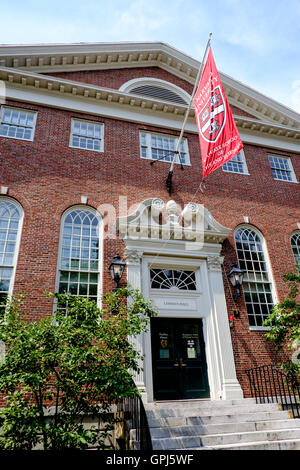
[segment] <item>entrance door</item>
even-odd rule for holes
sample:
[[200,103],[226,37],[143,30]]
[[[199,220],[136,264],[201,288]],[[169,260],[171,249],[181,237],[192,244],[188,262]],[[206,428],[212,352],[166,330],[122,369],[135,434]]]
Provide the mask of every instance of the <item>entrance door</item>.
[[203,335],[202,320],[165,318],[151,318],[152,353],[154,397],[157,400],[205,398],[210,397],[207,373],[207,368]]

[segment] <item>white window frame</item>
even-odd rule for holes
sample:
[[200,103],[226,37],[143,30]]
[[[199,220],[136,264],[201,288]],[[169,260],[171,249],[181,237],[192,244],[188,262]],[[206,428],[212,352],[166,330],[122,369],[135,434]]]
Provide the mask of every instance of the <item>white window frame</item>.
[[242,175],[249,175],[248,169],[246,161],[245,154],[243,149],[242,148],[238,154],[236,155],[240,154],[242,161],[237,163],[240,164],[243,170],[244,171],[240,172],[227,169],[223,166],[227,164],[226,163],[230,163],[230,162],[232,159],[227,162],[225,162],[222,166],[222,170],[227,173],[232,173]]
[[[293,236],[297,236],[297,240],[298,238],[300,241],[300,231],[298,230],[297,230],[293,232],[290,237],[290,244],[291,248],[295,263],[295,265],[299,275],[300,275],[300,263],[298,264],[297,265],[297,260],[298,256],[300,257],[300,245],[292,243],[292,240]],[[298,252],[299,253],[295,254],[294,249],[296,247]],[[299,259],[300,262],[300,258]]]
[[[130,93],[132,89],[142,85],[149,85],[158,86],[166,89],[173,92],[179,96],[188,104],[191,99],[191,95],[184,90],[178,86],[174,84],[164,80],[156,78],[141,77],[139,78],[135,78],[128,81],[121,85],[122,86],[118,89],[123,92]],[[150,99],[156,99],[151,97],[147,97]]]
[[0,265],[0,268],[4,267],[8,267],[12,268],[12,275],[10,281],[9,289],[7,293],[8,300],[9,298],[10,300],[13,294],[15,279],[17,265],[19,253],[20,244],[22,232],[24,216],[24,212],[23,208],[19,202],[12,198],[4,196],[0,196],[0,201],[7,201],[16,206],[20,213],[20,217],[18,227],[17,235],[15,243],[15,248],[14,253],[13,262],[11,266],[8,266]]
[[[93,213],[99,220],[99,241],[98,272],[97,270],[98,277],[97,300],[97,305],[100,309],[101,305],[102,284],[103,268],[102,270],[103,262],[103,220],[101,214],[97,210],[90,206],[86,205],[74,205],[69,208],[63,213],[61,218],[59,238],[58,255],[56,272],[55,291],[57,293],[59,292],[60,274],[61,271],[71,271],[71,269],[62,269],[61,266],[62,257],[63,235],[63,231],[65,220],[69,213],[75,210],[87,210]],[[56,304],[54,304],[54,308],[53,312],[55,315]],[[92,271],[86,271],[89,273]]]
[[[72,118],[71,121],[70,137],[69,142],[69,147],[72,148],[80,150],[96,152],[104,152],[104,123],[90,120],[76,118]],[[72,143],[74,131],[74,126],[75,122],[79,122],[89,124],[96,125],[100,127],[101,134],[100,141],[100,149],[95,149],[81,148],[83,147],[73,145]],[[81,136],[87,138],[89,138],[86,136]]]
[[[179,295],[182,294],[199,293],[199,283],[197,274],[197,270],[193,268],[186,267],[183,269],[178,267],[170,266],[163,266],[156,267],[156,265],[149,267],[149,280],[150,290],[156,292],[163,294],[167,293],[174,294],[174,293]],[[187,272],[194,273],[194,281],[195,289],[181,289],[174,286],[170,286],[169,288],[156,287],[152,287],[151,272],[152,270],[167,271],[174,271]],[[193,282],[188,282],[187,285],[192,283]],[[186,283],[183,280],[182,283]]]
[[[29,113],[33,115],[33,124],[32,129],[30,126],[31,132],[31,138],[27,139],[19,137],[11,136],[6,136],[0,135],[0,138],[7,138],[20,140],[29,142],[33,142],[34,138],[36,125],[37,117],[37,111],[32,110],[25,108],[20,108],[12,106],[8,106],[4,105],[6,106],[1,106],[0,119],[0,125],[4,124],[6,123],[2,121],[4,112],[7,109],[14,111],[20,112]],[[27,126],[16,125],[14,126],[21,127],[25,127]],[[13,126],[13,124],[6,124],[9,126]]]
[[[282,155],[277,154],[273,154],[269,153],[268,156],[268,160],[271,170],[273,178],[276,181],[280,181],[288,183],[298,183],[292,164],[290,157]],[[289,167],[287,171],[290,173],[291,179],[292,180],[285,180],[281,178],[275,177],[272,170],[274,168],[275,170],[275,167],[272,167],[269,156],[270,157],[272,157],[282,159],[287,161],[288,163],[288,167]]]
[[[253,285],[261,283],[263,284],[266,283],[270,285],[270,290],[272,297],[274,306],[278,300],[276,292],[274,280],[272,272],[270,260],[267,248],[265,239],[261,232],[255,227],[251,225],[244,224],[236,227],[234,231],[234,235],[235,247],[237,258],[240,266],[240,261],[237,252],[236,240],[235,236],[236,232],[240,229],[247,229],[253,231],[260,238],[260,242],[262,246],[262,251],[264,255],[264,262],[266,266],[266,272],[269,279],[265,281],[253,280],[249,279],[244,275],[243,283],[252,283]],[[269,327],[260,326],[256,325],[249,325],[249,330],[268,330]],[[247,312],[247,317],[249,323],[248,310]],[[244,299],[246,304],[245,297]]]
[[[153,159],[151,153],[151,137],[154,136],[163,138],[167,138],[174,139],[174,149],[175,149],[178,141],[178,137],[173,135],[168,134],[145,131],[140,130],[139,134],[140,148],[140,156],[141,158],[153,161],[158,161],[158,159]],[[181,142],[184,146],[186,157],[186,163],[183,162],[182,165],[187,166],[191,166],[188,146],[188,142],[187,138],[183,138]],[[146,146],[142,145],[141,141],[141,137],[142,133],[146,135]],[[176,154],[175,163],[177,164],[181,164],[180,158]],[[146,157],[142,155],[142,147],[146,147]],[[170,164],[171,162],[164,159],[159,160],[159,161],[164,163]],[[166,153],[168,152],[166,149]]]

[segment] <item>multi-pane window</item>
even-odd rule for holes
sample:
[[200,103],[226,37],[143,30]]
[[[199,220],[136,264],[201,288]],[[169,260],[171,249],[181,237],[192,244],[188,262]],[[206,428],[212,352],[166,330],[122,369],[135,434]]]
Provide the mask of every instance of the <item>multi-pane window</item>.
[[296,231],[298,232],[294,232],[291,237],[291,245],[294,257],[298,272],[300,275],[300,231]]
[[239,227],[235,233],[235,241],[239,263],[239,267],[245,271],[243,284],[243,288],[249,321],[250,326],[261,326],[270,313],[273,306],[272,286],[269,275],[263,244],[263,237],[256,231],[249,227]]
[[292,182],[296,182],[296,178],[290,159],[287,157],[283,157],[276,155],[269,155],[268,157],[273,176],[275,180],[288,181]]
[[100,216],[94,211],[84,208],[75,208],[66,214],[63,220],[62,229],[59,268],[58,289],[59,293],[69,293],[76,295],[87,297],[93,300],[97,301],[97,296],[99,280],[99,273],[100,245],[99,247],[101,221]]
[[171,269],[150,269],[150,284],[152,289],[160,289],[183,290],[189,290],[196,291],[196,282],[195,271],[186,271]]
[[1,112],[0,132],[0,136],[19,139],[32,141],[33,139],[37,113],[32,111],[21,109],[6,107],[2,107]]
[[[161,134],[157,134],[145,132],[140,132],[140,154],[142,158],[153,160],[160,160],[166,162],[172,162],[174,158],[176,147],[178,141],[177,137]],[[187,140],[186,139],[182,139],[179,150],[179,154],[176,155],[175,159],[175,163],[181,163],[184,165],[190,165],[190,161],[189,156]]]
[[222,167],[223,171],[236,173],[247,174],[248,174],[248,171],[245,158],[244,152],[242,149],[240,152],[231,159],[222,165]]
[[20,207],[12,201],[8,199],[1,199],[0,200],[0,318],[3,318],[7,298],[12,292],[12,282],[16,261],[18,245],[19,233],[21,227],[22,211],[21,207]]
[[92,122],[83,120],[72,119],[71,127],[70,144],[71,147],[101,152],[105,151],[104,150],[104,144],[103,140],[104,134],[104,125],[101,123]]

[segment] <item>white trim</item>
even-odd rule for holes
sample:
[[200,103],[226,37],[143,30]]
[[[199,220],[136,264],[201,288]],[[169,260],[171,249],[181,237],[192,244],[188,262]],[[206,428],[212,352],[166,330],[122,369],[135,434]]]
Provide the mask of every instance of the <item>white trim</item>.
[[239,151],[240,157],[241,155],[242,162],[239,162],[242,164],[243,172],[240,172],[232,170],[224,169],[224,165],[229,162],[226,162],[226,163],[222,165],[222,170],[226,173],[232,173],[242,175],[250,175],[250,172],[249,174],[248,169],[246,161],[244,149],[242,149]]
[[[55,71],[90,70],[121,69],[119,68],[157,66],[193,84],[200,66],[200,62],[166,43],[160,42],[117,42],[115,43],[92,43],[25,45],[5,45],[0,47],[0,65],[11,70],[27,70],[48,73]],[[259,118],[263,117],[274,122],[274,117],[278,120],[293,121],[299,125],[299,114],[291,109],[253,89],[239,81],[234,79],[226,74],[220,72],[221,79],[227,96],[233,103],[241,107]]]
[[[98,278],[97,301],[97,305],[100,309],[102,304],[101,297],[102,297],[103,269],[103,243],[104,239],[103,234],[103,220],[101,214],[97,210],[92,207],[88,205],[77,204],[70,207],[64,211],[61,217],[60,226],[58,250],[56,271],[55,284],[55,292],[58,292],[59,286],[59,282],[61,267],[61,258],[62,246],[63,232],[64,222],[68,214],[73,211],[76,210],[90,211],[98,218],[99,222],[99,247],[98,252],[99,256],[98,261],[98,272],[97,270]],[[53,313],[55,313],[55,304],[53,307]]]
[[[237,255],[237,251],[235,235],[236,231],[241,228],[245,228],[253,230],[260,238],[265,259],[265,263],[267,268],[268,277],[268,281],[263,281],[261,282],[270,284],[271,292],[273,300],[273,305],[278,302],[278,298],[275,285],[270,259],[265,238],[261,232],[258,228],[250,224],[239,224],[234,230],[234,234],[235,250]],[[263,331],[270,328],[267,327],[259,326],[249,324],[248,313],[247,315],[248,325],[250,330]],[[252,281],[244,280],[244,282],[255,283],[259,281]]]
[[[128,102],[128,96],[132,99],[132,95],[125,95],[124,101],[120,102],[120,93],[113,90],[109,94],[106,89],[104,99],[91,98],[77,95],[73,96],[72,93],[63,93],[39,88],[23,87],[15,85],[13,86],[8,82],[6,86],[6,98],[18,100],[26,103],[30,103],[62,109],[104,117],[113,118],[126,121],[180,131],[182,127],[183,115],[187,107],[165,103],[144,98],[134,98],[134,105]],[[297,129],[289,128],[238,116],[235,119],[242,142],[284,151],[300,153],[299,139],[300,133]],[[192,112],[191,116],[186,125],[186,131],[195,134],[199,132]],[[102,88],[86,86],[97,94],[97,90]],[[105,96],[116,97],[117,101],[113,100],[107,101]]]
[[178,86],[162,79],[145,77],[143,78],[139,78],[131,79],[120,86],[119,91],[130,93],[132,89],[139,85],[150,85],[157,86],[168,89],[168,90],[173,92],[181,97],[187,104],[190,102],[191,96],[184,90]]
[[[279,181],[287,183],[298,183],[291,160],[291,158],[287,156],[276,154],[268,153],[268,159],[272,174],[274,181]],[[291,180],[286,180],[279,178],[275,177],[272,170],[273,168],[270,163],[269,159],[270,155],[271,157],[275,157],[281,159],[285,159],[288,163],[289,169],[286,171],[290,171]]]
[[[158,308],[159,316],[169,318],[176,317],[203,318],[203,330],[204,334],[211,399],[221,399],[242,398],[243,394],[241,387],[237,380],[231,340],[221,266],[223,259],[220,255],[221,243],[228,235],[230,230],[220,225],[204,206],[201,212],[202,227],[198,227],[204,234],[204,242],[192,241],[188,243],[175,237],[164,237],[164,228],[168,223],[161,225],[157,223],[157,215],[164,210],[164,202],[157,198],[151,198],[142,202],[134,213],[124,217],[118,217],[116,225],[126,246],[125,254],[127,259],[127,277],[130,287],[140,289],[146,298],[151,298]],[[198,290],[194,292],[189,291],[169,292],[150,289],[149,266],[170,267],[180,267],[180,269],[195,269],[198,283]],[[147,400],[153,401],[151,335],[148,331],[134,340],[135,347],[145,356],[143,372],[137,375],[135,382],[140,389],[146,389]],[[187,205],[182,213],[186,215],[186,219],[194,220],[200,209],[199,205]],[[175,208],[172,200],[165,205],[169,217],[174,216]],[[179,224],[172,218],[174,227],[180,228]],[[154,209],[153,219],[151,209]],[[152,239],[149,234],[154,234]]]
[[[71,125],[69,143],[69,147],[72,148],[80,150],[84,150],[103,153],[104,151],[104,123],[101,122],[84,119],[76,118],[71,118]],[[74,126],[74,122],[83,122],[89,124],[97,125],[100,127],[101,131],[101,136],[99,140],[100,140],[100,150],[84,148],[77,146],[72,145],[73,130]],[[81,137],[87,138],[89,137],[85,136]]]
[[[174,141],[174,152],[178,141],[178,136],[174,136],[174,135],[156,132],[140,130],[139,133],[139,142],[140,158],[150,160],[154,162],[158,160],[152,158],[151,153],[151,136],[153,135],[157,137],[173,139]],[[185,138],[181,139],[185,149],[185,162],[182,162],[182,165],[187,166],[191,166],[189,151],[188,144],[188,140]],[[141,134],[146,134],[146,146],[141,146]],[[176,155],[174,162],[180,165],[181,163],[180,159],[178,155]],[[141,147],[146,147],[146,153],[146,157],[142,156]],[[158,161],[160,162],[166,163],[170,165],[171,161],[168,161],[163,159]],[[165,152],[168,153],[167,149]]]
[[16,272],[18,260],[20,245],[22,234],[23,225],[24,217],[24,210],[21,204],[15,199],[11,197],[0,195],[0,201],[4,200],[8,201],[16,206],[20,212],[20,216],[17,235],[16,241],[12,268],[13,268],[8,294],[8,298],[11,298],[13,294],[15,279]]
[[[0,111],[0,125],[4,124],[5,125],[6,123],[2,121],[3,116],[5,109],[15,110],[16,111],[20,112],[29,113],[33,115],[33,124],[32,128],[28,127],[31,131],[31,137],[32,138],[28,139],[12,136],[6,136],[0,135],[0,138],[7,138],[25,141],[29,142],[33,142],[35,140],[34,139],[37,117],[38,112],[30,109],[17,107],[9,105],[2,105]],[[23,127],[25,126],[17,125],[15,126],[19,127]],[[13,124],[6,124],[9,126],[13,126]]]
[[[295,230],[291,233],[290,238],[290,247],[294,260],[295,267],[298,272],[299,276],[300,274],[300,266],[299,261],[297,265],[297,260],[296,256],[300,257],[300,244],[294,245],[292,245],[292,237],[295,235],[299,235],[299,242],[300,240],[300,230]],[[297,246],[297,248],[298,254],[296,255],[293,250],[293,246]]]

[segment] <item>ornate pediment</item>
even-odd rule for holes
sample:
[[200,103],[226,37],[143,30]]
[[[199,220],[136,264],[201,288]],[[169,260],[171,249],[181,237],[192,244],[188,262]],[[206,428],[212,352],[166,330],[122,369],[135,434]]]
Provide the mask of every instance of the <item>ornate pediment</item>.
[[197,242],[222,243],[228,236],[231,229],[225,227],[218,223],[207,209],[202,204],[188,203],[182,209],[175,201],[170,200],[165,204],[163,200],[156,198],[151,198],[142,202],[133,214],[117,218],[117,228],[120,234],[123,238],[135,240],[141,239],[156,240],[181,240],[187,242]]

